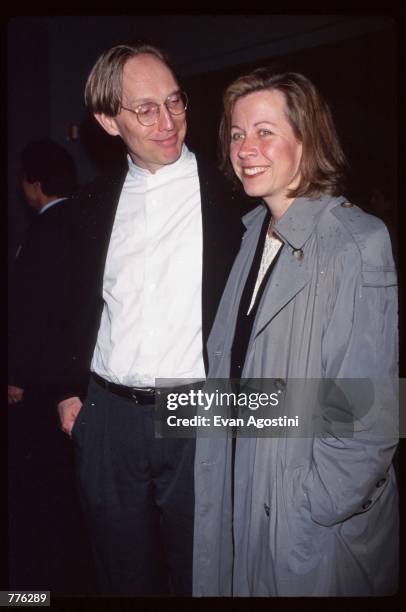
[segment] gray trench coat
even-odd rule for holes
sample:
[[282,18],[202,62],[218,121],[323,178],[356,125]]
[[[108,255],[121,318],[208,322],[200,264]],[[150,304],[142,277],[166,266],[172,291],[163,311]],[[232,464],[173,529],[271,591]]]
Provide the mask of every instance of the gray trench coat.
[[[396,436],[378,434],[394,418],[395,404],[390,389],[397,376],[397,299],[396,276],[388,233],[382,222],[341,198],[324,196],[316,200],[297,198],[274,228],[284,245],[259,303],[245,362],[243,378],[281,378],[289,389],[289,378],[339,379],[352,378],[382,380],[386,391],[382,396],[379,385],[375,386],[372,412],[359,422],[353,437],[322,436],[237,438],[235,462],[235,496],[233,513],[231,502],[231,436],[201,437],[197,439],[195,475],[194,596],[350,596],[383,595],[395,592],[397,581],[398,504],[396,480],[391,462],[396,446]],[[263,203],[243,218],[247,229],[223,295],[209,341],[210,378],[228,378],[230,368],[230,356],[239,302],[254,255],[266,211]],[[314,407],[302,400],[300,418],[310,418]]]

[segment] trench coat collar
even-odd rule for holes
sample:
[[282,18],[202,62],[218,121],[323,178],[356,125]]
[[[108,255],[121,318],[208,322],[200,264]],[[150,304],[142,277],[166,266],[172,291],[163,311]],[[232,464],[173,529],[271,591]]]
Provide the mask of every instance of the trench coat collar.
[[262,222],[265,217],[267,209],[266,204],[261,200],[257,200],[257,204],[258,204],[255,208],[244,215],[241,220],[245,227],[248,229],[258,220],[259,223],[262,224]]
[[[308,198],[301,197],[295,198],[286,212],[274,226],[274,232],[286,243],[290,244],[293,249],[301,249],[310,237],[318,221],[321,214],[329,207],[334,206],[346,200],[344,196],[338,198],[328,195],[323,195],[318,198],[312,200]],[[248,230],[255,222],[261,223],[265,215],[267,205],[263,202],[243,217],[242,221]]]

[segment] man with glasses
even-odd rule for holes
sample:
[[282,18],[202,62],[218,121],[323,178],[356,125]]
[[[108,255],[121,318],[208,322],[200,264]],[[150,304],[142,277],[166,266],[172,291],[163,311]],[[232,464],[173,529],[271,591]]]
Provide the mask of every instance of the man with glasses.
[[89,75],[85,93],[86,104],[107,133],[121,138],[128,151],[126,169],[119,175],[102,177],[80,195],[78,208],[75,289],[71,305],[73,316],[67,335],[62,361],[67,385],[60,391],[58,407],[62,428],[75,441],[80,492],[94,548],[102,595],[115,596],[192,596],[192,579],[195,439],[154,439],[155,379],[160,378],[183,379],[205,379],[206,341],[225,282],[240,241],[240,229],[233,200],[214,170],[200,163],[185,145],[187,101],[164,54],[154,46],[141,43],[115,46],[100,57]]

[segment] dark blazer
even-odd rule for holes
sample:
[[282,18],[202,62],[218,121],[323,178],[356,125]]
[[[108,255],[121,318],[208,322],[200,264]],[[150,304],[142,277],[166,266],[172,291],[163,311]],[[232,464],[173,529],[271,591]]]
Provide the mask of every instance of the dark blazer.
[[[61,360],[61,378],[63,382],[59,388],[58,399],[85,395],[90,371],[90,365],[97,337],[103,306],[102,292],[104,268],[115,215],[127,170],[126,165],[112,175],[100,177],[76,196],[75,259],[74,289],[70,301],[71,322],[67,329]],[[233,262],[239,248],[243,229],[240,219],[247,206],[245,196],[233,194],[230,186],[211,162],[205,163],[198,159],[198,167],[201,194],[203,237],[202,321],[205,365],[207,370],[207,357],[206,344],[220,298]]]
[[9,358],[8,383],[25,389],[45,387],[55,384],[57,373],[56,364],[63,330],[66,324],[68,298],[70,291],[72,252],[72,243],[70,234],[71,220],[71,200],[68,199],[55,205],[35,217],[28,229],[11,269],[9,301]]

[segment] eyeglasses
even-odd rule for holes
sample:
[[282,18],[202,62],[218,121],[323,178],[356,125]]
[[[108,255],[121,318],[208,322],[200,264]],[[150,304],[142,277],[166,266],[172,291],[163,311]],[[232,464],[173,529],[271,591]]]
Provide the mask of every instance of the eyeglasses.
[[121,109],[128,111],[136,115],[139,123],[145,126],[150,126],[158,122],[160,114],[160,107],[164,105],[169,113],[174,116],[181,115],[186,111],[188,104],[188,99],[186,93],[182,92],[176,92],[168,97],[161,105],[153,102],[147,102],[134,109],[122,106]]

